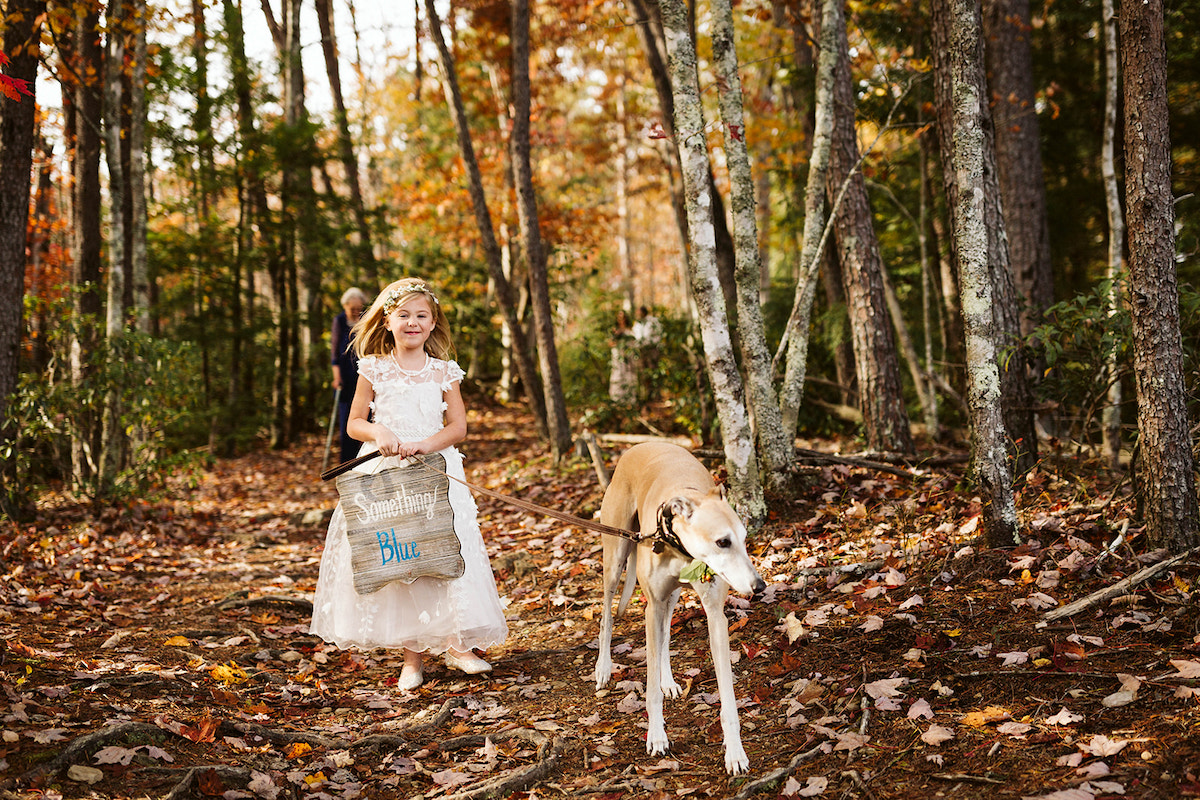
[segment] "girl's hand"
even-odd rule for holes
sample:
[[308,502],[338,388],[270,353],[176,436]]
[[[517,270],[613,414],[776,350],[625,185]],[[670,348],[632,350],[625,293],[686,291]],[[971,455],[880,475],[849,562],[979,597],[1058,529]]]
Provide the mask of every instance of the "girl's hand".
[[377,434],[375,441],[381,455],[385,456],[404,455],[401,451],[401,443],[397,436],[384,426],[378,425],[379,431]]
[[399,443],[399,447],[398,454],[405,457],[424,454],[431,452],[427,439],[415,442],[403,442]]

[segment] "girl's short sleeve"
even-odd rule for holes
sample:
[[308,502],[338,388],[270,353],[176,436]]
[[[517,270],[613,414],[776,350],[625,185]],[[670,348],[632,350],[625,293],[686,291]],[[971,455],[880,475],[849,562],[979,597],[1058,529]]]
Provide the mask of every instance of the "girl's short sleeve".
[[447,391],[453,388],[453,384],[460,382],[465,376],[465,372],[456,361],[451,360],[446,362],[443,372],[443,377],[441,386],[442,392]]
[[373,385],[377,383],[380,377],[381,366],[379,357],[372,355],[370,356],[365,356],[360,360],[358,369],[359,375],[367,379]]

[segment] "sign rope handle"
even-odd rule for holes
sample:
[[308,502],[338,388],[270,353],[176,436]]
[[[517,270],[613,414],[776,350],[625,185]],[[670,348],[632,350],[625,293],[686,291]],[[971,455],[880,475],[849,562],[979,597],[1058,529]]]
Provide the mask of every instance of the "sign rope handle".
[[[430,470],[438,472],[474,491],[531,512],[551,517],[567,523],[602,533],[638,542],[642,540],[641,534],[628,530],[585,519],[551,508],[493,491],[453,476],[429,464],[418,455],[409,456]],[[378,457],[381,453],[377,450],[342,463],[321,473],[321,477],[323,481],[339,476],[359,465]]]

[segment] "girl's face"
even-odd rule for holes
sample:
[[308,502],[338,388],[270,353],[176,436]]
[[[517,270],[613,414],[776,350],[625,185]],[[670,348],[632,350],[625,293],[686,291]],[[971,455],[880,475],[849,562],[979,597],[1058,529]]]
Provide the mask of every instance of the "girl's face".
[[423,295],[414,295],[410,300],[394,309],[386,318],[386,327],[392,334],[399,350],[422,350],[434,328],[436,317],[428,299]]

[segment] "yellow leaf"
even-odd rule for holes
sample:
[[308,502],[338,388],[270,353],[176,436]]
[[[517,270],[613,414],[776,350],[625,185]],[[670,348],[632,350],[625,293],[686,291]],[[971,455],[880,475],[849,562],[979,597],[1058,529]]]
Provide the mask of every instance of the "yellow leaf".
[[[289,758],[300,758],[312,751],[311,745],[303,742],[295,742],[287,749],[286,754]],[[324,779],[322,775],[321,779]]]
[[957,628],[950,630],[944,631],[945,635],[951,638],[955,638],[962,635],[962,630]]
[[1032,583],[1034,579],[1029,569],[1024,569],[1020,577],[1020,582],[1023,584],[1027,584]]
[[226,684],[238,684],[246,682],[249,678],[248,674],[239,666],[234,662],[231,661],[228,665],[224,664],[220,664],[215,666],[210,670],[210,674],[214,679]]
[[190,646],[191,642],[187,637],[180,635],[176,635],[164,641],[163,645],[166,646],[181,647]]
[[990,706],[981,711],[969,712],[962,718],[964,723],[973,727],[982,727],[987,724],[1011,718],[1011,714],[1006,709],[996,706]]

